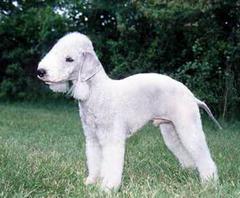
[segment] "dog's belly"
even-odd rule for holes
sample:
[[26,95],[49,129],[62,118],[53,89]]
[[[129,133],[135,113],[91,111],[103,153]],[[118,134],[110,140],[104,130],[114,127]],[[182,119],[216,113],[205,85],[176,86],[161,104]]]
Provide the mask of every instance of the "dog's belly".
[[128,136],[130,136],[135,133],[140,129],[146,124],[147,124],[149,120],[144,120],[146,121],[142,122],[138,121],[140,122],[128,123],[128,127],[126,128],[128,128],[127,132]]
[[132,134],[139,130],[140,129],[146,124],[150,121],[157,117],[161,117],[166,118],[166,106],[167,105],[163,106],[161,95],[154,93],[156,94],[150,93],[152,92],[146,93],[146,91],[145,90],[145,94],[134,94],[139,96],[137,97],[132,97],[130,98],[135,98],[137,99],[129,100],[125,100],[126,102],[121,104],[123,107],[121,113],[121,117],[124,118],[124,121],[127,127],[128,133],[128,134]]
[[131,135],[138,131],[140,129],[150,121],[154,121],[155,119],[155,125],[157,121],[158,126],[163,121],[159,119],[162,118],[167,117],[165,116],[164,116],[162,111],[159,108],[151,106],[144,106],[144,109],[143,107],[139,107],[135,109],[133,107],[129,112],[128,110],[128,114],[125,115],[125,122],[127,126],[127,129],[128,135]]

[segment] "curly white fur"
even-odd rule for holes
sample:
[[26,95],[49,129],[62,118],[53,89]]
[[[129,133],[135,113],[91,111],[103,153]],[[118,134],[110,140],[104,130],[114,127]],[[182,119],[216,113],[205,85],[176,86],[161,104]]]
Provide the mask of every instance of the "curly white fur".
[[[85,35],[78,33],[70,33],[59,40],[45,57],[40,61],[38,69],[46,69],[46,75],[41,79],[52,86],[59,86],[54,90],[66,92],[68,81],[72,81],[73,85],[70,89],[74,98],[79,101],[80,114],[86,139],[86,152],[87,158],[88,176],[85,183],[90,185],[100,179],[102,186],[105,190],[120,188],[124,161],[125,143],[126,138],[142,127],[151,120],[160,128],[166,145],[185,168],[196,168],[199,172],[202,182],[212,179],[217,180],[217,169],[215,164],[211,157],[202,127],[198,104],[199,100],[198,101],[185,85],[165,75],[151,73],[147,74],[137,74],[121,80],[112,80],[106,74],[94,51],[91,41]],[[74,60],[71,62],[67,61],[66,57],[70,57]]]

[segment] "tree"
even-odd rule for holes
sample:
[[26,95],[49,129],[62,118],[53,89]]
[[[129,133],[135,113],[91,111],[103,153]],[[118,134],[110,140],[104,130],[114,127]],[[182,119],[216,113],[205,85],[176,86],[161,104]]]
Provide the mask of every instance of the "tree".
[[117,79],[141,72],[157,72],[167,74],[183,82],[199,97],[206,100],[210,106],[214,106],[218,113],[225,117],[234,112],[239,114],[240,98],[240,71],[239,67],[240,57],[240,33],[239,29],[240,23],[240,5],[238,0],[221,0],[207,1],[185,0],[180,1],[152,0],[117,1],[97,0],[86,1],[62,0],[17,1],[3,0],[0,4],[0,34],[1,38],[0,49],[0,97],[32,97],[46,91],[36,79],[35,72],[38,62],[58,38],[70,31],[78,31],[86,34],[90,37],[105,68],[112,77]]

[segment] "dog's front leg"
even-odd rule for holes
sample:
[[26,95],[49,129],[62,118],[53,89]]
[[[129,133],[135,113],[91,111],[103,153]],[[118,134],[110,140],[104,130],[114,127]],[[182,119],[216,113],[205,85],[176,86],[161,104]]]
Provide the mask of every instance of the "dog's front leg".
[[86,140],[86,152],[87,162],[88,172],[88,176],[85,181],[86,186],[87,185],[96,183],[98,178],[100,177],[100,171],[102,156],[102,150],[100,145],[97,139],[92,137],[92,138],[87,137]]
[[114,190],[118,190],[121,184],[122,174],[124,162],[125,142],[125,138],[114,137],[114,135],[110,135],[110,137],[108,133],[108,137],[102,143],[102,162],[101,171],[102,183],[102,187],[104,191]]

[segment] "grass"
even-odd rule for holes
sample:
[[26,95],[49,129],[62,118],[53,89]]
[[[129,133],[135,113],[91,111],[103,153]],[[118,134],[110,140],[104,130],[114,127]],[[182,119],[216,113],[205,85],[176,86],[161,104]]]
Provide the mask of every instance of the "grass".
[[69,103],[61,103],[57,105],[53,102],[44,103],[0,103],[0,197],[95,197],[125,197],[129,198],[136,197],[205,197],[240,197],[240,122],[225,125],[222,131],[216,130],[212,124],[207,124],[205,128],[207,139],[214,159],[218,165],[220,178],[220,183],[218,188],[202,186],[200,185],[197,173],[193,171],[182,170],[177,162],[172,155],[166,148],[160,135],[158,130],[152,126],[148,125],[135,135],[128,140],[125,161],[123,180],[122,186],[119,192],[108,195],[100,191],[98,187],[94,186],[85,187],[82,181],[86,175],[85,157],[84,150],[84,138],[79,120],[77,104]]

